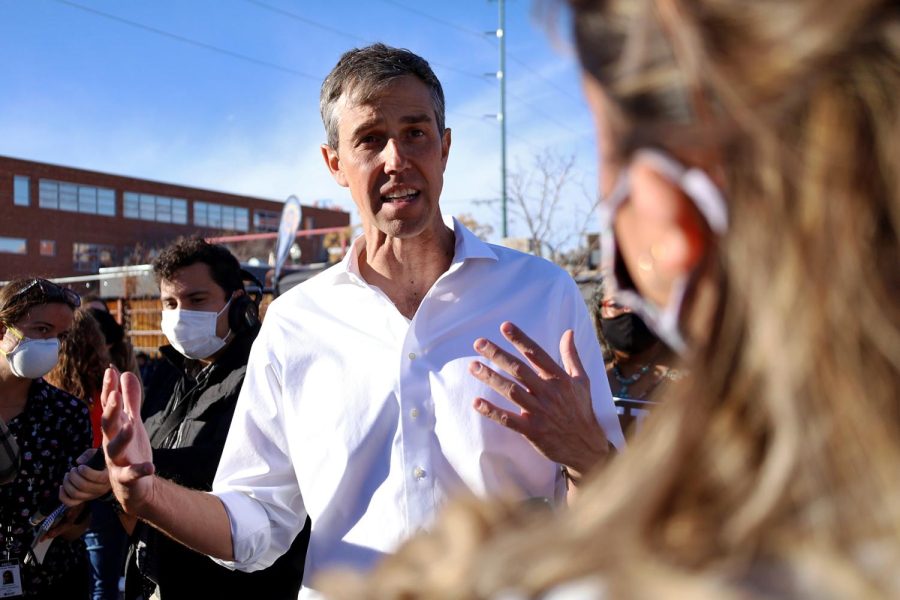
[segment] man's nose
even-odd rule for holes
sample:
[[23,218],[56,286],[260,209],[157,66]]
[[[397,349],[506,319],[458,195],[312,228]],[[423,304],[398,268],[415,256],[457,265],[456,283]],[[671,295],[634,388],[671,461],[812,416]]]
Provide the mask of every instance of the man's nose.
[[404,170],[408,165],[408,160],[405,151],[400,143],[395,138],[390,138],[385,145],[383,152],[386,173],[398,172]]

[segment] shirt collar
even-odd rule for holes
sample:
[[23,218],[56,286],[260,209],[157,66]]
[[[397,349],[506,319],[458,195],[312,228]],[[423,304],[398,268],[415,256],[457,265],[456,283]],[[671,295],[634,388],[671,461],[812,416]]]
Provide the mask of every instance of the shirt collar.
[[[443,219],[445,224],[454,231],[455,245],[454,256],[450,269],[454,270],[468,260],[478,259],[499,260],[498,256],[491,246],[479,238],[454,217],[444,215]],[[359,285],[368,285],[361,276],[359,268],[359,257],[365,245],[364,235],[360,235],[352,243],[349,250],[341,262],[336,274],[335,283],[355,283]]]

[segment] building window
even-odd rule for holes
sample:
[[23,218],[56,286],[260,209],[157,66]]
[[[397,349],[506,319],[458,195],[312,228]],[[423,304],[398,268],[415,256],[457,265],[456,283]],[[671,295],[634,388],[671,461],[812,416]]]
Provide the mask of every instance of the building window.
[[198,226],[233,231],[249,232],[249,212],[247,208],[196,201],[192,204],[194,208],[194,224]]
[[254,230],[258,232],[275,232],[279,230],[281,216],[280,212],[258,209],[254,211]]
[[59,208],[58,197],[59,189],[59,185],[56,181],[39,180],[39,208],[57,209]]
[[109,267],[114,265],[115,261],[115,248],[110,245],[83,243],[73,243],[73,264],[76,271],[89,272],[96,272],[101,267]]
[[187,200],[173,199],[172,208],[172,223],[184,224],[188,224],[187,207]]
[[17,174],[14,178],[14,204],[17,206],[30,206],[30,178],[26,176],[19,176]]
[[115,216],[116,212],[115,190],[104,188],[97,188],[97,214],[105,216]]
[[84,213],[97,214],[97,189],[89,187],[80,187],[78,190],[78,211]]
[[26,238],[0,237],[0,253],[20,254],[23,255],[27,254]]
[[59,210],[74,212],[78,212],[78,203],[77,199],[78,195],[78,186],[70,183],[60,183],[58,187],[59,191],[58,196],[58,204]]
[[187,201],[183,199],[132,192],[125,192],[123,198],[124,202],[123,211],[124,216],[128,218],[168,223],[187,224]]
[[39,184],[39,207],[49,209],[100,215],[105,216],[115,216],[115,193],[113,189],[84,186],[71,183],[40,179]]
[[131,192],[125,192],[123,195],[123,215],[127,218],[140,218],[139,211],[139,195]]
[[47,256],[51,257],[56,255],[56,244],[54,240],[40,240],[39,252],[41,256]]

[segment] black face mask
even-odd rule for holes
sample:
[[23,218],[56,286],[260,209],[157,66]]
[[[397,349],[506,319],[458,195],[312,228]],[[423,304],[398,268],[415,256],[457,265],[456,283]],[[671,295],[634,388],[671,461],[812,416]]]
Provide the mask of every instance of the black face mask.
[[613,349],[629,354],[637,354],[651,347],[658,339],[635,313],[624,313],[612,318],[601,318],[601,330],[605,339]]

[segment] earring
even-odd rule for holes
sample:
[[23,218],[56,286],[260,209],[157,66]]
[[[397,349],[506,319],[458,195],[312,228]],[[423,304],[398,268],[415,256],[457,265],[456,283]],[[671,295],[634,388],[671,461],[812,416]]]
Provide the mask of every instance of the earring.
[[657,242],[652,244],[648,252],[643,253],[638,259],[637,263],[640,270],[649,273],[655,272],[657,261],[665,257],[664,244]]
[[646,273],[652,273],[655,269],[655,260],[651,252],[649,253],[645,252],[640,255],[637,261],[637,265],[640,270]]

